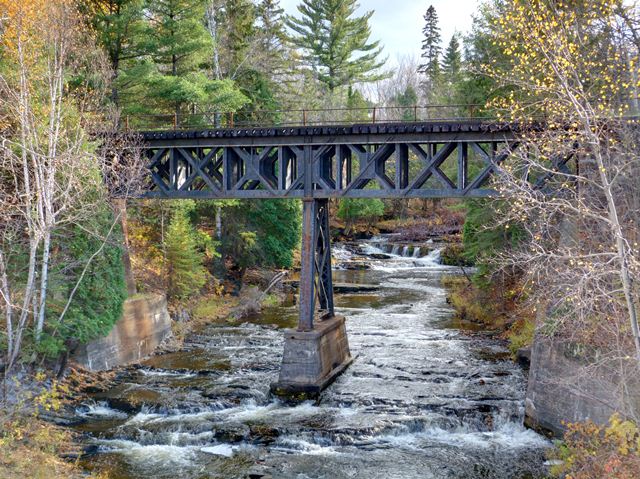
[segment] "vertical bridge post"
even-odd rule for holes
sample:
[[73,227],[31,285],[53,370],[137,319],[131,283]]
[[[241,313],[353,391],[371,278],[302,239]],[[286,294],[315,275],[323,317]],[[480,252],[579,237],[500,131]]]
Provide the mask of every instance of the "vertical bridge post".
[[329,221],[329,207],[327,199],[316,200],[307,199],[303,200],[303,223],[301,257],[301,269],[299,287],[299,318],[298,331],[313,331],[316,311],[316,297],[320,311],[320,319],[332,318],[334,314],[333,290],[331,266],[331,255]]
[[301,257],[301,269],[299,285],[299,320],[297,330],[285,330],[285,342],[283,358],[278,382],[271,385],[271,391],[277,395],[288,396],[293,395],[304,398],[315,397],[335,379],[352,361],[347,338],[344,317],[335,315],[334,309],[329,219],[329,203],[327,199],[315,199],[305,198],[303,202],[303,219]]

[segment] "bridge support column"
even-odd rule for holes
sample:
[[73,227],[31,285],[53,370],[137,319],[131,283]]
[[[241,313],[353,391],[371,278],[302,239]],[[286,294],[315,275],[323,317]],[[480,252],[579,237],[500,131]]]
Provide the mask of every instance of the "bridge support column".
[[299,286],[299,321],[297,330],[286,330],[283,359],[278,382],[271,385],[272,393],[286,396],[299,395],[303,397],[316,396],[334,380],[352,361],[347,338],[344,317],[335,315],[334,311],[329,220],[329,205],[326,199],[319,200],[305,199],[303,206],[303,222],[301,260],[301,270]]

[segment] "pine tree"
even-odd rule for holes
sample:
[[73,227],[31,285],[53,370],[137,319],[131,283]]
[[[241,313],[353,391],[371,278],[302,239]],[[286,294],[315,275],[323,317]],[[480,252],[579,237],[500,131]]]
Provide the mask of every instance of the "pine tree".
[[120,81],[120,72],[126,68],[125,62],[141,57],[142,53],[136,40],[143,27],[143,0],[88,0],[79,4],[97,34],[97,42],[107,53],[112,72],[111,101],[118,107],[120,102],[120,89],[128,86]]
[[287,17],[286,24],[294,33],[291,38],[292,43],[305,53],[305,62],[314,69],[320,82],[332,93],[338,88],[358,82],[368,82],[375,81],[385,76],[379,71],[386,61],[378,59],[383,49],[379,46],[379,41],[369,42],[371,32],[369,21],[374,12],[370,11],[361,17],[354,16],[358,5],[356,0],[303,0],[298,7],[301,17]]
[[376,198],[372,199],[362,198],[346,198],[340,200],[337,215],[340,219],[346,222],[345,231],[346,236],[350,234],[356,221],[363,220],[367,222],[367,229],[370,229],[373,223],[382,216],[384,216],[385,206],[382,200]]
[[439,59],[441,51],[441,39],[438,16],[434,7],[430,5],[424,17],[425,23],[423,30],[424,37],[422,45],[422,55],[423,63],[419,67],[419,72],[426,74],[428,85],[433,86],[437,81],[440,75],[440,63]]
[[403,92],[395,96],[392,100],[393,103],[400,107],[403,107],[401,111],[401,116],[402,120],[407,121],[413,121],[416,117],[416,113],[414,109],[418,102],[418,95],[416,91],[412,85],[408,85]]
[[168,289],[169,297],[183,299],[199,292],[206,282],[207,273],[203,265],[204,256],[197,248],[196,232],[190,222],[189,213],[195,209],[195,205],[193,201],[186,200],[175,203],[170,223],[166,233],[164,247],[166,253]]
[[449,83],[454,83],[459,79],[462,68],[462,57],[460,49],[460,43],[458,39],[458,35],[454,34],[451,39],[444,55],[443,62],[443,66],[442,70],[446,78]]
[[204,20],[206,0],[147,0],[145,10],[150,22],[142,44],[153,63],[153,71],[141,69],[140,74],[144,83],[143,95],[154,102],[159,110],[163,112],[172,111],[179,122],[187,106],[215,107],[224,111],[233,111],[247,102],[246,98],[236,89],[230,80],[210,80],[205,73],[212,49],[211,39],[204,25]]

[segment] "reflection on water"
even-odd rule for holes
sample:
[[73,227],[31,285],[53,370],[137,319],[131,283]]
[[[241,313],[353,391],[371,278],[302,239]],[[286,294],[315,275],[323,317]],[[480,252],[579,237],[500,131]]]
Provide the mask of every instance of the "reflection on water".
[[[452,314],[441,285],[442,274],[455,274],[455,269],[439,266],[437,252],[423,258],[392,256],[388,259],[371,259],[369,271],[337,269],[334,282],[379,285],[379,291],[336,296],[337,311],[347,317],[347,327],[354,364],[326,391],[318,404],[287,405],[268,397],[269,382],[276,380],[283,346],[281,327],[294,327],[297,316],[294,306],[272,308],[242,326],[209,326],[188,340],[184,351],[148,361],[142,368],[126,373],[114,390],[77,412],[86,421],[78,428],[90,434],[87,441],[97,452],[83,460],[88,469],[109,470],[115,479],[146,478],[272,477],[277,478],[527,478],[543,477],[542,461],[547,440],[522,427],[524,387],[523,373],[508,359],[502,345],[491,340],[466,336],[450,327]],[[335,253],[341,263],[356,259],[356,254],[338,246]],[[365,246],[365,255],[375,248]]]

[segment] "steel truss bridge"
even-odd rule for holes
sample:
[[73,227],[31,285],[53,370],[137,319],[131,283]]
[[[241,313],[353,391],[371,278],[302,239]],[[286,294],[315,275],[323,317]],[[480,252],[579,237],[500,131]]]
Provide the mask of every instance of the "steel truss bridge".
[[[515,125],[477,120],[454,121],[301,126],[150,131],[141,134],[150,174],[145,197],[163,199],[252,199],[287,198],[303,200],[302,268],[300,278],[300,311],[298,333],[313,332],[322,327],[323,319],[334,318],[328,198],[458,198],[487,197],[496,193],[488,185],[492,176],[517,146],[517,129]],[[301,384],[321,388],[326,378],[338,371],[300,377],[298,365],[286,366],[284,362],[279,382],[306,389]],[[554,159],[556,170],[567,171],[568,157]],[[337,362],[345,364],[348,347]],[[308,371],[317,364],[305,364],[302,369]],[[288,353],[285,345],[285,362]]]

